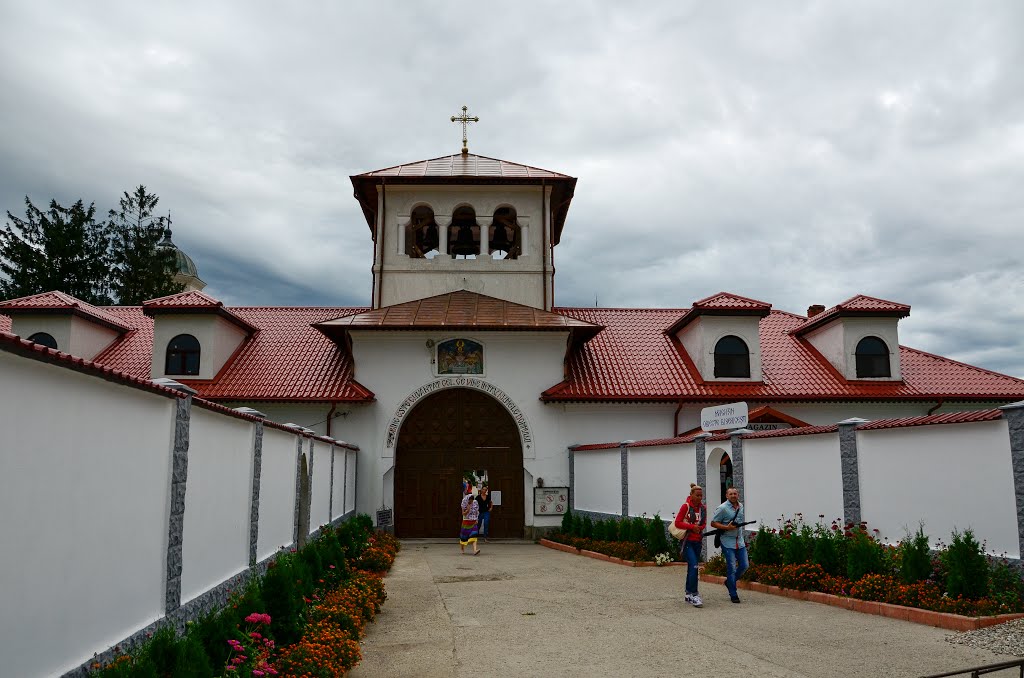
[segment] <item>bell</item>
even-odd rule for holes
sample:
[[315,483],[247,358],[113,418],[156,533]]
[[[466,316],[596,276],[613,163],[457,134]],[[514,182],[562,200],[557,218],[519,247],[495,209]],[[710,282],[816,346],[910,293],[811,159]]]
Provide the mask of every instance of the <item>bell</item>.
[[512,247],[512,243],[506,226],[502,224],[496,224],[494,233],[490,243],[490,248],[494,251],[500,251],[508,253]]
[[471,225],[466,222],[459,226],[455,242],[452,245],[451,251],[453,255],[474,255],[478,253],[477,245],[472,232]]
[[439,245],[439,234],[437,224],[433,222],[431,222],[422,233],[422,240],[421,247],[424,252],[427,252],[438,249]]

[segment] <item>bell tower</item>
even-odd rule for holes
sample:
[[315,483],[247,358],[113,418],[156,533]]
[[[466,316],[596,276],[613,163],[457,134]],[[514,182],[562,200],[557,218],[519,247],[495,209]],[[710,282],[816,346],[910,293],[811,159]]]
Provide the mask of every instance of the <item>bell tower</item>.
[[372,305],[374,309],[461,290],[470,291],[549,311],[553,301],[553,247],[558,244],[577,179],[560,173],[469,153],[464,134],[462,153],[383,169],[352,176],[355,197],[359,201],[374,242]]

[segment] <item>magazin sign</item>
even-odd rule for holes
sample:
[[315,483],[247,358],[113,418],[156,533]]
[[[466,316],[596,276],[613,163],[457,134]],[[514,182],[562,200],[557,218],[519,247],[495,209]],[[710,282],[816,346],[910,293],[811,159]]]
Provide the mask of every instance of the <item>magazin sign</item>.
[[704,431],[712,431],[726,429],[736,429],[746,427],[748,423],[748,407],[746,402],[739,402],[730,404],[711,406],[701,410],[701,426]]

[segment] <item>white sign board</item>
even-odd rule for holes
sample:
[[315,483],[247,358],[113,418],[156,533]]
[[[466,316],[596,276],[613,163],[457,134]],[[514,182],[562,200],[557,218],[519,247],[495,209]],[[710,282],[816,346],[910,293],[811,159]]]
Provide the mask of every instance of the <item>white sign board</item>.
[[501,506],[501,490],[494,490],[489,493],[493,506]]
[[748,423],[748,407],[746,402],[734,403],[703,408],[701,412],[701,426],[704,431],[710,431],[726,429],[736,429],[746,427]]

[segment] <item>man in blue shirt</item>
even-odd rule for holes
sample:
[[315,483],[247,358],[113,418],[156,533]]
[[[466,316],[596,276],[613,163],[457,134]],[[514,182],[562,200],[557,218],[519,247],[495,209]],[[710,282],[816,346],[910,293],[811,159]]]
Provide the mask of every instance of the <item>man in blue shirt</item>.
[[749,565],[743,529],[739,525],[744,522],[744,509],[739,500],[739,491],[735,488],[729,488],[726,493],[726,501],[717,508],[712,518],[711,527],[722,530],[720,537],[722,552],[726,560],[727,568],[726,586],[730,594],[731,602],[736,603],[741,602],[737,594],[736,582],[746,570]]

